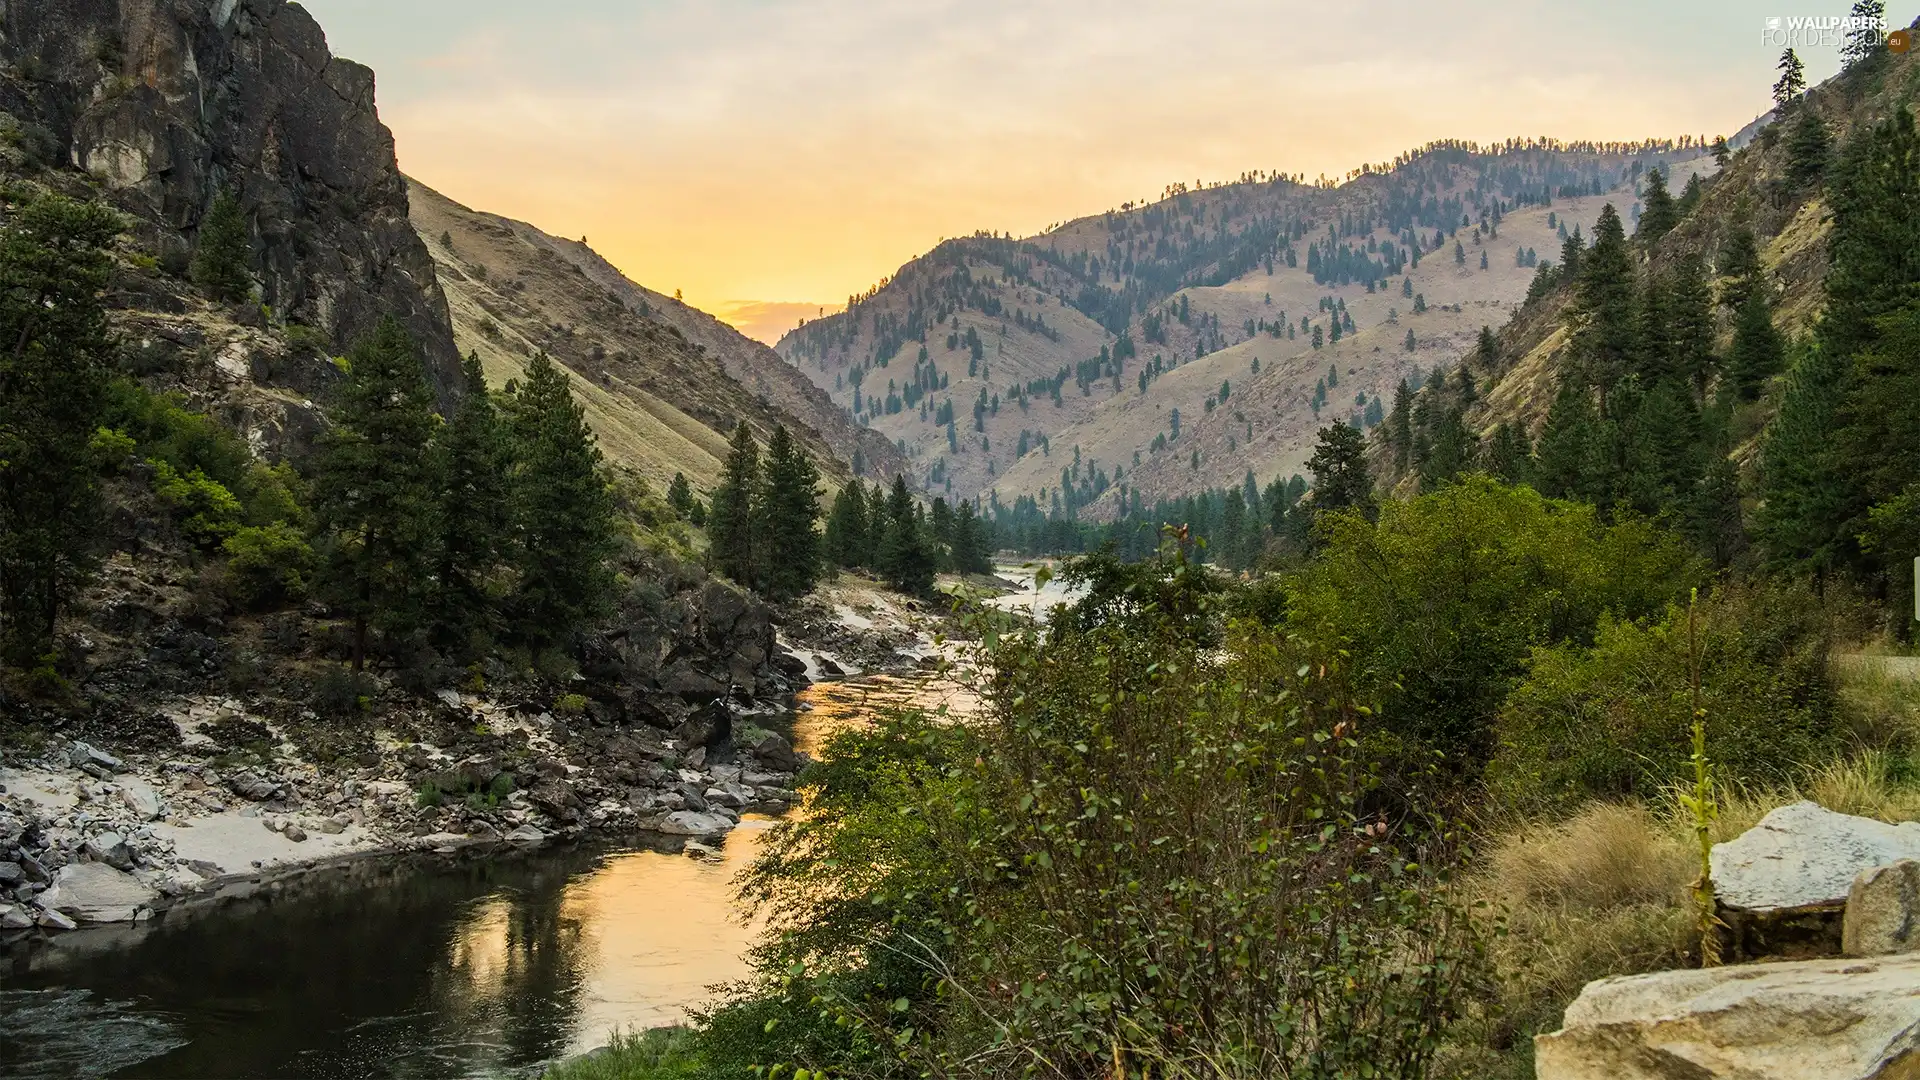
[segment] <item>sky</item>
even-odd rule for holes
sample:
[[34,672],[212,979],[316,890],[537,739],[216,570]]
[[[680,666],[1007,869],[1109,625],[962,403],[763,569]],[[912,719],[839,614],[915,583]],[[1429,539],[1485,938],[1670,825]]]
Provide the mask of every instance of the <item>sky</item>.
[[[457,201],[587,241],[635,281],[716,313],[765,339],[873,284],[944,238],[987,229],[1028,236],[1060,222],[1157,195],[1170,183],[1227,180],[1254,169],[1331,176],[1442,137],[1494,141],[1513,136],[1607,139],[1732,134],[1766,109],[1778,48],[1762,43],[1763,16],[1844,14],[1845,0],[1267,0],[543,0],[304,0],[326,30],[334,52],[375,68],[379,111],[396,136],[402,169]],[[1836,54],[1804,49],[1811,80],[1834,72]],[[1914,14],[1897,1],[1890,12],[1903,26]]]

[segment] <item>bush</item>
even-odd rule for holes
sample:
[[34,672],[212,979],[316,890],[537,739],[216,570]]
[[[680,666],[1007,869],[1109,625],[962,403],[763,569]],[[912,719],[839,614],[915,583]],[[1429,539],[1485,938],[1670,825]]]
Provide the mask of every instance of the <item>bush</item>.
[[1438,750],[1464,775],[1473,775],[1493,754],[1495,717],[1535,647],[1565,642],[1587,644],[1604,614],[1629,619],[1657,613],[1685,591],[1696,573],[1682,541],[1638,519],[1603,526],[1592,506],[1546,499],[1527,487],[1510,487],[1478,474],[1411,501],[1385,503],[1377,525],[1356,514],[1325,514],[1318,525],[1324,553],[1289,582],[1288,626],[1310,639],[1343,644],[1352,651],[1361,693],[1381,702],[1387,722],[1381,735],[1401,744],[1414,761]]
[[583,695],[576,693],[566,693],[558,696],[554,701],[553,710],[563,716],[581,716],[587,711],[588,699]]
[[303,536],[286,523],[277,522],[268,526],[242,528],[224,542],[223,548],[228,556],[228,590],[233,599],[242,606],[259,609],[273,609],[306,599],[317,564],[316,554]]
[[[1691,695],[1686,609],[1675,606],[1650,625],[1606,618],[1592,648],[1569,644],[1543,647],[1531,658],[1529,675],[1511,694],[1498,720],[1501,749],[1488,773],[1491,786],[1505,801],[1524,806],[1567,807],[1593,797],[1655,797],[1689,770]],[[1727,585],[1702,601],[1697,615],[1702,705],[1706,708],[1709,748],[1721,781],[1774,787],[1789,782],[1801,768],[1837,755],[1845,732],[1828,666],[1829,641],[1820,601],[1805,585]]]
[[197,468],[183,476],[165,461],[153,460],[148,463],[155,469],[154,490],[161,503],[169,509],[185,535],[197,545],[211,548],[219,545],[239,531],[244,508],[229,489]]
[[325,716],[344,718],[358,716],[365,713],[379,688],[377,682],[370,676],[344,668],[329,667],[316,677],[313,688],[313,704],[316,711]]
[[614,1032],[607,1047],[548,1068],[541,1080],[690,1080],[711,1075],[703,1068],[695,1035],[688,1028],[672,1027],[633,1032]]
[[243,488],[253,458],[247,446],[238,436],[209,417],[191,410],[177,397],[153,394],[134,382],[122,379],[109,384],[105,426],[134,439],[141,455],[164,462],[183,476],[196,470],[233,491]]

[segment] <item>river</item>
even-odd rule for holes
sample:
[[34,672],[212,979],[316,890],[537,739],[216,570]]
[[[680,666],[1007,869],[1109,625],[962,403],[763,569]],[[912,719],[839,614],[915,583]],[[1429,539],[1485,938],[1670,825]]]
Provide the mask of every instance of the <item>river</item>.
[[[52,938],[32,937],[0,950],[0,1078],[290,1077],[389,1078],[536,1076],[545,1063],[603,1044],[611,1030],[677,1022],[721,985],[747,974],[745,953],[755,933],[732,898],[731,879],[752,857],[771,820],[749,817],[728,837],[713,861],[687,857],[676,840],[647,836],[491,855],[375,858],[260,888],[249,896],[176,908],[147,925],[84,930]],[[816,753],[829,732],[886,708],[910,704],[967,709],[971,695],[950,683],[877,677],[817,684],[804,691],[791,721],[796,746]]]

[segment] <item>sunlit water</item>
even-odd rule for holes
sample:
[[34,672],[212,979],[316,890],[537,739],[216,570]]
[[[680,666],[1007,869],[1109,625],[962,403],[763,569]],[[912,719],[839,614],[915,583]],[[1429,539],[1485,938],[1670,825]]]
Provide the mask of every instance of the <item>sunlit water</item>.
[[[731,878],[750,860],[770,820],[749,818],[726,839],[719,859],[705,862],[681,854],[681,842],[656,837],[479,858],[447,856],[370,860],[258,890],[253,896],[175,909],[148,926],[103,928],[0,946],[0,1077],[279,1077],[400,1078],[536,1076],[545,1063],[603,1044],[612,1029],[676,1023],[720,985],[747,975],[745,953],[755,933],[732,898]],[[815,751],[832,730],[893,707],[971,709],[972,691],[955,681],[875,678],[812,686],[794,720],[795,743]]]

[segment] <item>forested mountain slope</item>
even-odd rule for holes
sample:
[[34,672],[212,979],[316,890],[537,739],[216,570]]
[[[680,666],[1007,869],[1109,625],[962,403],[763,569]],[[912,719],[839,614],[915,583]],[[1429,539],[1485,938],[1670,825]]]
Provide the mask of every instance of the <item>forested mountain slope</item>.
[[[1176,184],[1157,202],[1081,219],[1024,241],[985,235],[945,242],[833,316],[805,324],[781,340],[779,351],[863,420],[906,445],[929,488],[964,498],[984,493],[1006,505],[1023,496],[1110,517],[1121,495],[1155,498],[1299,469],[1321,420],[1333,415],[1361,417],[1408,372],[1450,364],[1471,347],[1481,325],[1498,324],[1525,294],[1535,261],[1554,257],[1561,227],[1590,227],[1603,193],[1630,190],[1640,172],[1657,163],[1685,174],[1712,166],[1702,146],[1686,145],[1468,147],[1442,143],[1356,173],[1339,186],[1250,173],[1239,182],[1190,190]],[[1332,342],[1333,314],[1340,315],[1341,341]],[[1339,385],[1319,389],[1331,365]]]

